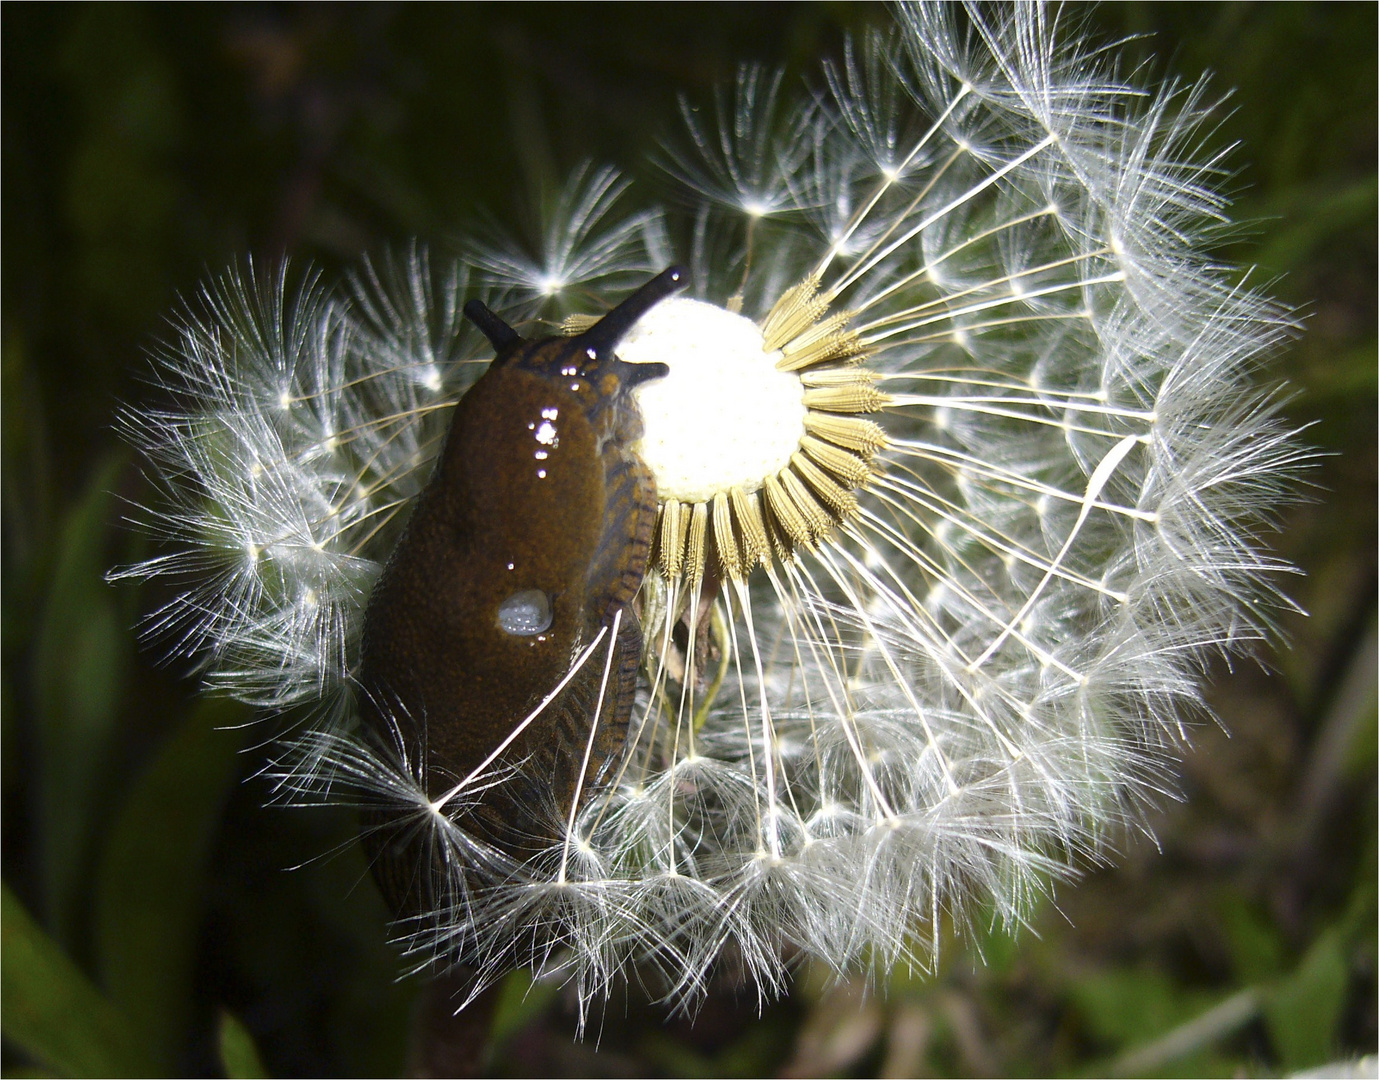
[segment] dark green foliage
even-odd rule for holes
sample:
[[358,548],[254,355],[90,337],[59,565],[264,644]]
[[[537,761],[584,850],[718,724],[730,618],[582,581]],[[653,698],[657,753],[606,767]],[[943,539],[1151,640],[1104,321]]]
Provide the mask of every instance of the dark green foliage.
[[38,1063],[64,1076],[151,1076],[154,1063],[144,1051],[130,1018],[107,1000],[42,929],[6,886],[0,916],[3,923],[3,984],[5,1036]]

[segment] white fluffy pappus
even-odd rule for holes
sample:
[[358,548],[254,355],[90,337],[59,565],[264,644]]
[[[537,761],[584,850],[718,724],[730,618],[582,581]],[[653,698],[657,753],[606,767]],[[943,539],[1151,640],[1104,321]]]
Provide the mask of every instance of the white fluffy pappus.
[[[285,277],[230,274],[211,288],[162,360],[176,405],[124,418],[167,499],[150,518],[168,553],[117,573],[186,583],[151,625],[203,663],[209,685],[268,708],[323,701],[320,725],[297,735],[274,766],[283,800],[385,806],[405,814],[426,849],[426,912],[399,923],[398,938],[419,969],[463,960],[482,984],[518,964],[570,976],[587,1004],[634,965],[672,1001],[694,1002],[725,954],[771,994],[802,957],[842,970],[931,962],[944,918],[991,917],[1015,926],[1050,883],[1106,856],[1108,842],[1171,784],[1172,761],[1195,717],[1205,657],[1258,641],[1285,600],[1260,539],[1307,459],[1254,379],[1259,361],[1290,329],[1286,315],[1202,253],[1224,225],[1219,160],[1198,160],[1208,114],[1200,89],[1143,90],[1118,76],[1112,55],[1064,41],[1056,12],[1024,4],[998,12],[903,5],[893,30],[853,44],[814,91],[791,95],[778,76],[750,68],[660,156],[682,196],[666,209],[632,211],[631,185],[606,168],[576,171],[531,246],[474,244],[447,277],[418,253],[331,291],[312,276],[290,296]],[[675,258],[688,263],[691,295],[654,308],[624,343],[628,361],[664,361],[698,393],[641,391],[647,453],[662,489],[653,560],[637,603],[646,643],[631,730],[616,776],[567,815],[551,806],[552,844],[546,854],[515,860],[465,829],[466,808],[521,764],[494,757],[441,801],[427,797],[426,761],[363,741],[352,722],[351,680],[368,593],[425,481],[453,406],[493,352],[458,307],[473,292],[530,337],[585,325]],[[603,665],[608,645],[592,641],[576,662]],[[733,347],[753,381],[734,384]]]

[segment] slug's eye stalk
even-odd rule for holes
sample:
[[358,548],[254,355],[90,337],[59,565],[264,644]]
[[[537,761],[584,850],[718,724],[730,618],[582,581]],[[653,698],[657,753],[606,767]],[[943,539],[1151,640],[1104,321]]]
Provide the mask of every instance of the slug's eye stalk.
[[525,341],[520,335],[481,301],[477,299],[473,299],[464,304],[463,312],[480,330],[490,342],[495,350],[496,358],[503,358],[506,354],[516,350]]
[[[636,323],[653,307],[683,287],[687,273],[681,266],[671,266],[643,285],[576,338],[579,346],[589,351],[590,359],[600,358],[612,352]],[[663,368],[661,375],[666,373],[665,365],[655,365]],[[642,379],[655,376],[643,374]]]
[[663,362],[653,362],[629,364],[614,355],[614,351],[635,324],[655,306],[684,286],[687,272],[681,266],[671,266],[650,280],[587,329],[568,341],[571,350],[581,354],[581,371],[590,375],[594,368],[614,374],[624,389],[630,389],[647,381],[665,377],[671,369]]
[[[494,364],[504,364],[514,360],[521,365],[557,367],[573,366],[584,377],[592,376],[595,370],[616,375],[621,386],[628,389],[668,374],[669,366],[658,362],[627,364],[614,355],[614,350],[635,324],[656,305],[683,287],[687,273],[681,266],[673,266],[657,275],[577,336],[529,342],[478,299],[470,300],[463,308],[464,313],[486,336],[495,350]],[[558,342],[558,349],[552,353],[546,346]]]

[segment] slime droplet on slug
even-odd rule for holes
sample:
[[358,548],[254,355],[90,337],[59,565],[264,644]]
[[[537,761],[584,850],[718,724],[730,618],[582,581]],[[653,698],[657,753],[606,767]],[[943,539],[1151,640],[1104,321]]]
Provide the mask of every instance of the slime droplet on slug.
[[498,623],[505,632],[517,636],[533,636],[549,629],[553,621],[554,615],[550,599],[545,592],[535,589],[527,589],[513,594],[501,602],[498,609]]

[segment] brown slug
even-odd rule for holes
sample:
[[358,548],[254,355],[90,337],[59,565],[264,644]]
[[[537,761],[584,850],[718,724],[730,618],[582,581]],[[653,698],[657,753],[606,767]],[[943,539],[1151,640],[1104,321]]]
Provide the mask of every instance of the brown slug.
[[[657,508],[655,480],[632,448],[643,430],[631,388],[668,372],[665,364],[625,364],[613,351],[640,316],[683,285],[684,271],[674,266],[654,278],[578,336],[526,341],[478,300],[464,310],[489,339],[497,354],[486,372],[458,402],[438,463],[371,595],[365,615],[358,680],[360,709],[367,736],[423,765],[429,799],[437,800],[470,783],[447,809],[465,832],[516,861],[534,857],[558,840],[560,823],[611,779],[626,737],[641,650],[641,629],[631,604],[645,573]],[[369,813],[364,832],[378,882],[400,918],[425,909],[428,877],[441,869],[416,828],[415,808],[381,807]],[[504,748],[517,726],[539,710],[523,731]],[[541,709],[541,704],[570,675],[566,685]]]

